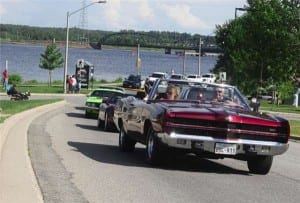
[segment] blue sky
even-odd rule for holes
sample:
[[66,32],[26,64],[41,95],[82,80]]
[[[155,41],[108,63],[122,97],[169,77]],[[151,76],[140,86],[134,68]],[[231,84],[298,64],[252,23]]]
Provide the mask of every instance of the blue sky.
[[[80,27],[83,21],[86,29],[98,30],[117,31],[124,29],[131,29],[137,31],[170,31],[183,32],[192,34],[197,33],[203,35],[213,35],[216,24],[222,24],[229,20],[234,18],[235,8],[242,7],[247,4],[247,0],[107,0],[106,4],[95,4],[85,9],[73,14],[70,18],[70,27]],[[4,24],[14,24],[47,27],[66,27],[66,16],[68,11],[72,12],[83,7],[84,0],[0,0],[0,22]],[[85,0],[85,4],[85,6],[96,0]],[[80,17],[85,15],[85,18]]]

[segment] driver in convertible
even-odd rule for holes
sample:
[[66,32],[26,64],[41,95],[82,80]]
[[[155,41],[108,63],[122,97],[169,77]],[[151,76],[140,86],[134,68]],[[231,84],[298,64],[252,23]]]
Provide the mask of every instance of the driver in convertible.
[[217,87],[215,93],[215,97],[214,101],[220,102],[224,102],[225,101],[224,96],[224,88]]
[[223,102],[227,104],[225,105],[235,106],[239,106],[239,104],[233,101],[231,98],[224,96],[224,88],[220,87],[217,87],[215,91],[215,99],[213,101],[219,102]]

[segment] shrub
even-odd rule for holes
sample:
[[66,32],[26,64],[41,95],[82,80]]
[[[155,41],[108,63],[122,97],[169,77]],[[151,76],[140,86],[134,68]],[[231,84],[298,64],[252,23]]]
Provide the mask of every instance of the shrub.
[[31,85],[39,84],[38,83],[38,81],[36,80],[31,80],[24,82],[24,84]]
[[10,74],[9,77],[9,84],[21,84],[23,80],[21,76],[17,74]]
[[122,77],[120,77],[118,78],[111,82],[116,83],[121,83],[123,81]]
[[102,80],[101,78],[100,83],[108,83],[107,80],[103,79]]

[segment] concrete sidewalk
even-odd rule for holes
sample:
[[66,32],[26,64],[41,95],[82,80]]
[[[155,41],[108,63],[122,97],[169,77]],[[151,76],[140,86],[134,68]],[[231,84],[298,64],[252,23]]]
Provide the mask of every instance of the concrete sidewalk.
[[[0,196],[0,203],[17,203],[21,202],[26,203],[34,203],[43,202],[43,198],[34,173],[30,159],[30,151],[28,151],[27,138],[27,131],[29,126],[34,119],[43,114],[65,105],[66,101],[62,101],[53,104],[49,104],[19,113],[6,119],[4,123],[0,124]],[[17,127],[13,126],[17,125]]]

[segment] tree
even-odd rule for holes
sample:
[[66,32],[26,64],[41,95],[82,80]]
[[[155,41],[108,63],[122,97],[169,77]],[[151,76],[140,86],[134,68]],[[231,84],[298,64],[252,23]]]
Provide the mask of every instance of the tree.
[[45,52],[42,54],[41,55],[39,67],[43,69],[45,69],[49,70],[49,84],[48,84],[51,88],[52,84],[52,71],[56,68],[61,68],[64,61],[62,55],[61,50],[57,48],[54,42],[51,43],[53,44],[48,45],[46,48]]
[[[248,0],[248,6],[245,13],[240,17],[227,22],[223,25],[217,26],[216,33],[216,43],[224,50],[224,55],[220,56],[216,66],[214,72],[226,71],[231,83],[238,86],[247,94],[256,93],[256,90],[262,87],[267,87],[271,85],[278,87],[286,87],[289,81],[296,81],[296,78],[300,76],[300,1],[296,0]],[[287,88],[278,88],[279,91]],[[282,91],[281,95],[285,95]]]

